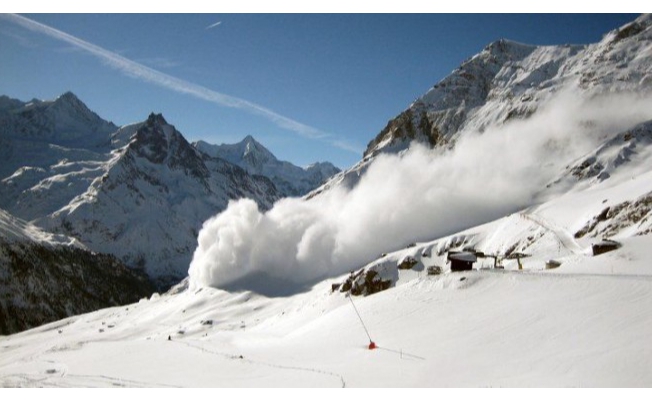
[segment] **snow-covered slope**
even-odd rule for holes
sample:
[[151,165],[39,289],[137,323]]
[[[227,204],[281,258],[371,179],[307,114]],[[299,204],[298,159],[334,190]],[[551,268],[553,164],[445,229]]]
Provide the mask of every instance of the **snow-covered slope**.
[[[483,225],[387,254],[363,267],[393,278],[391,288],[372,295],[348,297],[332,285],[344,282],[346,275],[326,280],[300,293],[278,297],[267,297],[247,291],[231,293],[208,287],[190,290],[186,281],[166,294],[132,304],[74,317],[0,339],[3,355],[0,361],[0,385],[4,386],[253,387],[283,386],[356,387],[562,386],[583,387],[649,387],[652,383],[652,359],[649,355],[649,337],[652,332],[652,239],[650,225],[651,202],[634,200],[648,197],[652,182],[652,171],[626,180],[621,172],[586,189],[574,191]],[[620,241],[621,248],[594,257],[589,249],[602,235],[578,234],[605,207],[622,210],[622,203],[638,204],[626,223],[616,215],[601,219],[597,230],[609,229],[609,237]],[[486,256],[496,255],[504,270],[493,269],[494,258],[480,258],[473,271],[452,273],[446,261],[447,250],[472,249]],[[411,269],[396,268],[408,256],[417,261]],[[441,275],[427,275],[426,267],[441,265]],[[546,263],[553,258],[558,263],[556,269],[546,269]],[[511,254],[521,253],[522,271]],[[376,349],[368,350],[369,339],[374,341]]]
[[6,241],[25,242],[35,242],[41,244],[72,246],[80,248],[84,247],[80,242],[73,238],[63,235],[46,232],[32,224],[13,216],[4,210],[0,209],[0,237]]
[[318,162],[303,168],[294,165],[286,161],[280,161],[268,150],[251,136],[247,136],[240,143],[232,144],[212,145],[202,141],[196,142],[192,145],[200,151],[213,157],[221,158],[241,167],[251,174],[265,176],[272,180],[279,191],[285,196],[300,196],[305,194],[319,186],[332,176],[341,171],[329,162]]
[[632,179],[650,170],[652,157],[652,121],[646,121],[611,138],[604,141],[594,150],[584,155],[566,167],[565,171],[554,181],[549,184],[554,190],[567,190],[571,188],[581,189],[612,178],[621,175],[619,179]]

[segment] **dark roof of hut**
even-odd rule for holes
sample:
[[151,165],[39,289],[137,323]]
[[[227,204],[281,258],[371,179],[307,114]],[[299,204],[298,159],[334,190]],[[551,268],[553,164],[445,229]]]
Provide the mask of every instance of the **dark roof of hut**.
[[466,251],[461,251],[463,252],[449,252],[448,257],[449,260],[453,260],[471,262],[475,262],[477,261],[477,257],[475,253],[470,252]]

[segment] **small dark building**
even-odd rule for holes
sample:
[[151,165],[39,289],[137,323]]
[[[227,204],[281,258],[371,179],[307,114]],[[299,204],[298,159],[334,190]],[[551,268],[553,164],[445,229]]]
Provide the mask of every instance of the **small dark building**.
[[475,253],[466,251],[460,252],[449,252],[447,257],[451,264],[451,271],[455,272],[459,271],[463,271],[472,270],[473,264],[477,261],[477,257]]
[[612,240],[606,239],[598,243],[592,245],[592,251],[594,256],[618,249],[621,245],[620,243]]

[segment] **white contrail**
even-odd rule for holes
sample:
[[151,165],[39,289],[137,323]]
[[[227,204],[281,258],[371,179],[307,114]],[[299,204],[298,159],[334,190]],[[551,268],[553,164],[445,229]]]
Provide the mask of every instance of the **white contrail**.
[[217,22],[212,24],[206,27],[205,29],[211,29],[218,26],[223,22],[219,21]]
[[190,95],[222,106],[240,109],[258,115],[265,117],[280,127],[294,132],[304,137],[312,139],[318,139],[331,145],[347,151],[353,151],[352,147],[334,136],[279,114],[267,108],[243,99],[220,93],[199,85],[174,77],[126,58],[120,55],[61,31],[51,27],[16,14],[0,14],[0,18],[6,19],[32,31],[37,32],[68,43],[93,55],[105,62],[111,67],[133,78],[138,79],[181,93]]

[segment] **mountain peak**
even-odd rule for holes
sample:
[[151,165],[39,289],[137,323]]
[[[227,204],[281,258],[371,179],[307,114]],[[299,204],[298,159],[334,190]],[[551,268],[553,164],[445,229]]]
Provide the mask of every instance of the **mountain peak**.
[[53,105],[64,106],[85,114],[88,113],[93,113],[72,91],[68,91],[63,94],[59,96],[54,100]]
[[82,111],[84,113],[89,112],[87,113],[92,113],[87,107],[73,92],[67,91],[61,95],[56,98],[51,104],[55,106],[71,108],[74,110]]
[[506,54],[520,59],[525,57],[537,48],[537,46],[522,43],[502,38],[498,40],[491,43],[484,48],[484,51],[496,56]]
[[201,152],[210,156],[220,158],[240,167],[249,173],[255,175],[262,175],[268,177],[274,184],[278,190],[286,196],[297,196],[304,195],[318,186],[327,178],[340,171],[330,163],[317,163],[303,169],[286,161],[280,161],[266,148],[254,139],[252,135],[247,135],[243,140],[234,144],[228,144],[214,145],[201,141],[194,143],[194,147]]
[[276,157],[266,148],[261,144],[254,139],[251,135],[247,135],[241,143],[245,147],[242,151],[242,156],[245,157],[249,156],[250,157],[263,158],[261,159],[267,160],[276,159]]
[[71,91],[66,91],[66,92],[59,96],[57,99],[68,100],[73,100],[80,101],[78,97]]
[[151,112],[146,122],[148,126],[163,125],[168,125],[167,121],[166,121],[161,112],[157,114],[153,112]]
[[6,135],[17,138],[35,140],[62,145],[68,145],[72,143],[78,148],[96,147],[105,145],[109,139],[109,135],[117,129],[114,124],[101,118],[86,106],[74,93],[67,91],[53,100],[32,100],[27,103],[17,100],[6,98],[0,99],[0,111],[11,111],[10,115],[4,115],[0,123]]
[[543,104],[562,88],[602,93],[630,90],[637,90],[641,86],[649,85],[649,79],[645,78],[649,67],[650,42],[652,38],[652,16],[645,15],[609,33],[602,42],[589,45],[531,45],[505,39],[499,39],[489,44],[479,53],[467,59],[449,75],[434,85],[422,96],[416,99],[409,107],[387,123],[386,127],[368,144],[364,157],[383,152],[398,153],[408,148],[414,140],[432,147],[447,147],[454,143],[459,133],[472,130],[483,131],[490,125],[501,125],[511,120],[528,118]]

